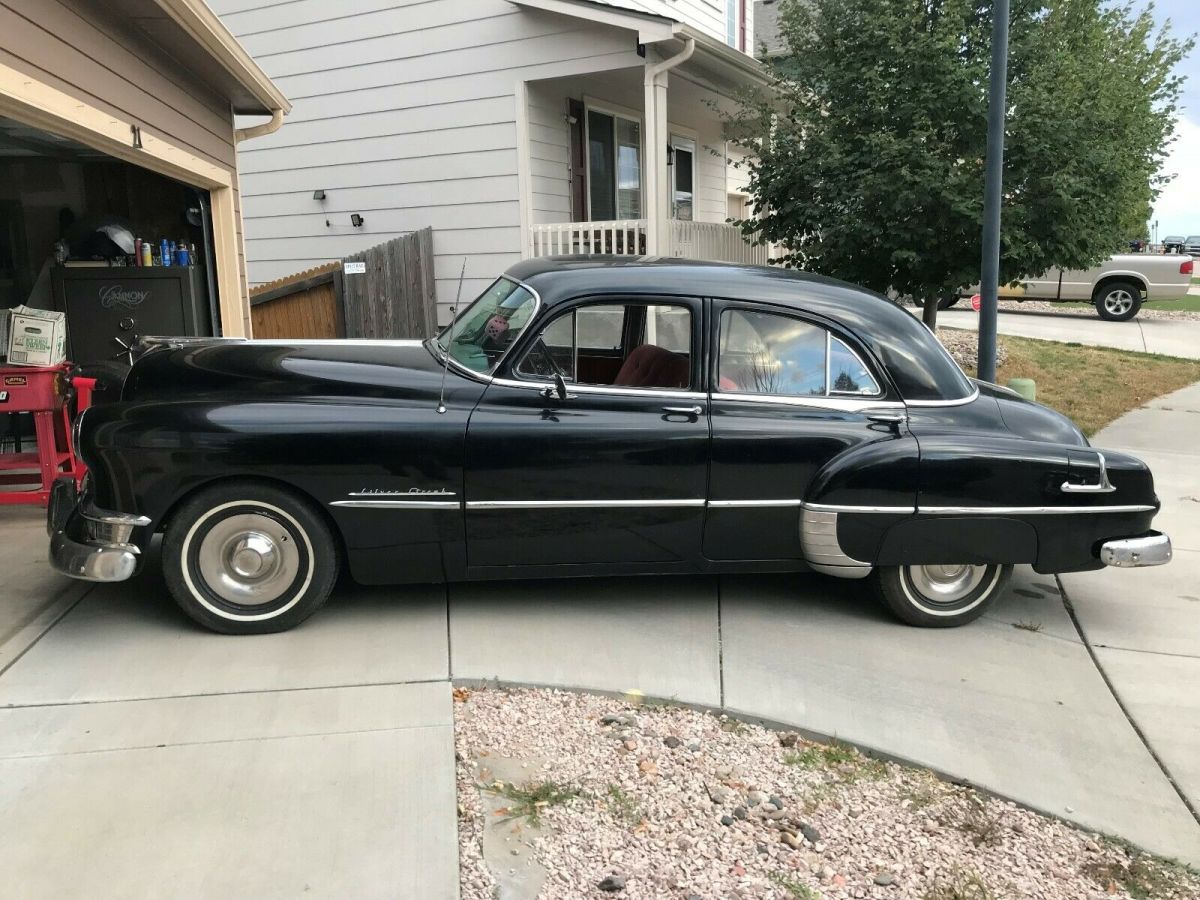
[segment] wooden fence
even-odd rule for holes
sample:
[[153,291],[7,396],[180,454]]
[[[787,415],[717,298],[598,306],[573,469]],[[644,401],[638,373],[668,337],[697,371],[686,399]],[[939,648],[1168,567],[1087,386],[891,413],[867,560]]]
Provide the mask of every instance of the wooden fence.
[[384,243],[332,263],[256,287],[250,291],[253,333],[258,338],[365,338],[388,339],[427,338],[436,332],[436,306],[431,229],[427,228]]
[[436,298],[433,266],[432,229],[425,228],[345,258],[342,263],[363,262],[366,270],[364,275],[344,274],[343,293],[347,338],[430,338],[436,331]]
[[258,338],[301,338],[312,339],[344,337],[346,331],[343,316],[342,291],[342,268],[340,262],[334,262],[254,288],[250,291],[253,335]]

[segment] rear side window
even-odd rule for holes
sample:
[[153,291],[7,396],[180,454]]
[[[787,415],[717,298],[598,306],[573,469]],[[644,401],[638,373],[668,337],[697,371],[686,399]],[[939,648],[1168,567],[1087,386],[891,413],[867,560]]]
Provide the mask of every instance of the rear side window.
[[730,308],[722,313],[718,359],[717,388],[720,392],[802,397],[874,397],[881,393],[877,382],[852,350],[822,327],[789,316]]

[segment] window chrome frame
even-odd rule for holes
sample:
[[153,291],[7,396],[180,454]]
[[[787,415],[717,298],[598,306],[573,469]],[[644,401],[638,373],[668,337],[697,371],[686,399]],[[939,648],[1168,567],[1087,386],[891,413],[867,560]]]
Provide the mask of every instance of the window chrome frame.
[[[751,402],[775,402],[793,406],[805,406],[846,411],[856,411],[866,406],[878,408],[904,408],[904,401],[887,401],[889,381],[878,376],[843,335],[837,334],[826,324],[806,317],[797,310],[779,307],[762,308],[751,301],[733,300],[724,305],[715,316],[715,339],[713,343],[713,362],[710,377],[713,383],[711,395],[713,399],[741,400]],[[718,391],[721,368],[723,321],[727,313],[741,310],[789,319],[820,329],[825,335],[825,354],[824,393],[819,395],[781,394],[735,391]],[[870,377],[876,388],[876,393],[866,394],[832,391],[830,383],[831,361],[831,343],[836,338]]]
[[[657,295],[613,295],[597,294],[566,301],[571,304],[558,316],[547,323],[547,327],[559,318],[568,314],[574,316],[573,333],[575,364],[575,379],[569,382],[573,391],[590,394],[638,397],[654,397],[708,400],[711,393],[690,388],[678,389],[657,387],[643,388],[612,385],[599,385],[583,384],[578,381],[578,312],[584,308],[611,305],[618,306],[640,305],[649,310],[657,306],[677,307],[686,311],[690,318],[688,331],[692,350],[688,353],[690,373],[696,370],[696,342],[697,322],[703,322],[703,306],[699,317],[687,300],[703,299]],[[499,386],[541,389],[553,384],[553,379],[535,380],[534,376],[523,376],[519,367],[534,349],[531,342],[521,358],[508,367],[513,378],[492,375],[488,382]],[[497,372],[506,359],[502,358],[495,368]],[[613,297],[626,298],[615,302]],[[664,302],[650,302],[653,298]],[[703,339],[703,330],[701,325],[701,342]],[[624,341],[624,324],[621,335]]]
[[495,377],[493,373],[500,370],[529,327],[536,321],[543,304],[539,292],[527,283],[502,273],[492,282],[504,280],[528,291],[534,299],[534,308],[524,329],[501,355],[489,373],[480,372],[467,367],[453,357],[448,348],[443,352],[438,341],[442,331],[450,333],[456,320],[479,300],[478,296],[464,309],[456,313],[450,324],[433,336],[422,343],[443,365],[449,364],[454,369],[472,380],[485,384],[493,383]]

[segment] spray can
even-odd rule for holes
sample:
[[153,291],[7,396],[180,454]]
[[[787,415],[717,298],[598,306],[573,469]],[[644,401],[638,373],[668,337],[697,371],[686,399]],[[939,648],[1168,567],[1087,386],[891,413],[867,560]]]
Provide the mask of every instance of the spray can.
[[143,241],[140,248],[141,256],[141,260],[140,264],[144,267],[151,267],[153,263],[152,245],[150,241]]
[[176,264],[185,267],[189,265],[189,252],[187,243],[184,241],[179,241],[176,245]]
[[166,238],[162,238],[160,245],[160,254],[161,264],[164,266],[170,266],[172,253],[171,248],[171,243]]
[[140,268],[143,264],[142,259],[142,241],[140,237],[136,237],[134,243],[134,260],[133,265]]

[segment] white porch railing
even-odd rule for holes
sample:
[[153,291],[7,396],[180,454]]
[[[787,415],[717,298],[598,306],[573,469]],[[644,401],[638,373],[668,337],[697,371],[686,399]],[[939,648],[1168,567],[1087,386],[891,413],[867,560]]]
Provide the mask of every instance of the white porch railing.
[[[537,257],[556,255],[589,255],[608,254],[638,256],[646,254],[647,221],[643,219],[609,221],[535,224],[532,228],[532,256]],[[669,224],[669,246],[666,254],[672,257],[734,263],[767,264],[769,254],[766,246],[752,245],[745,241],[736,227],[727,224],[671,220]]]

